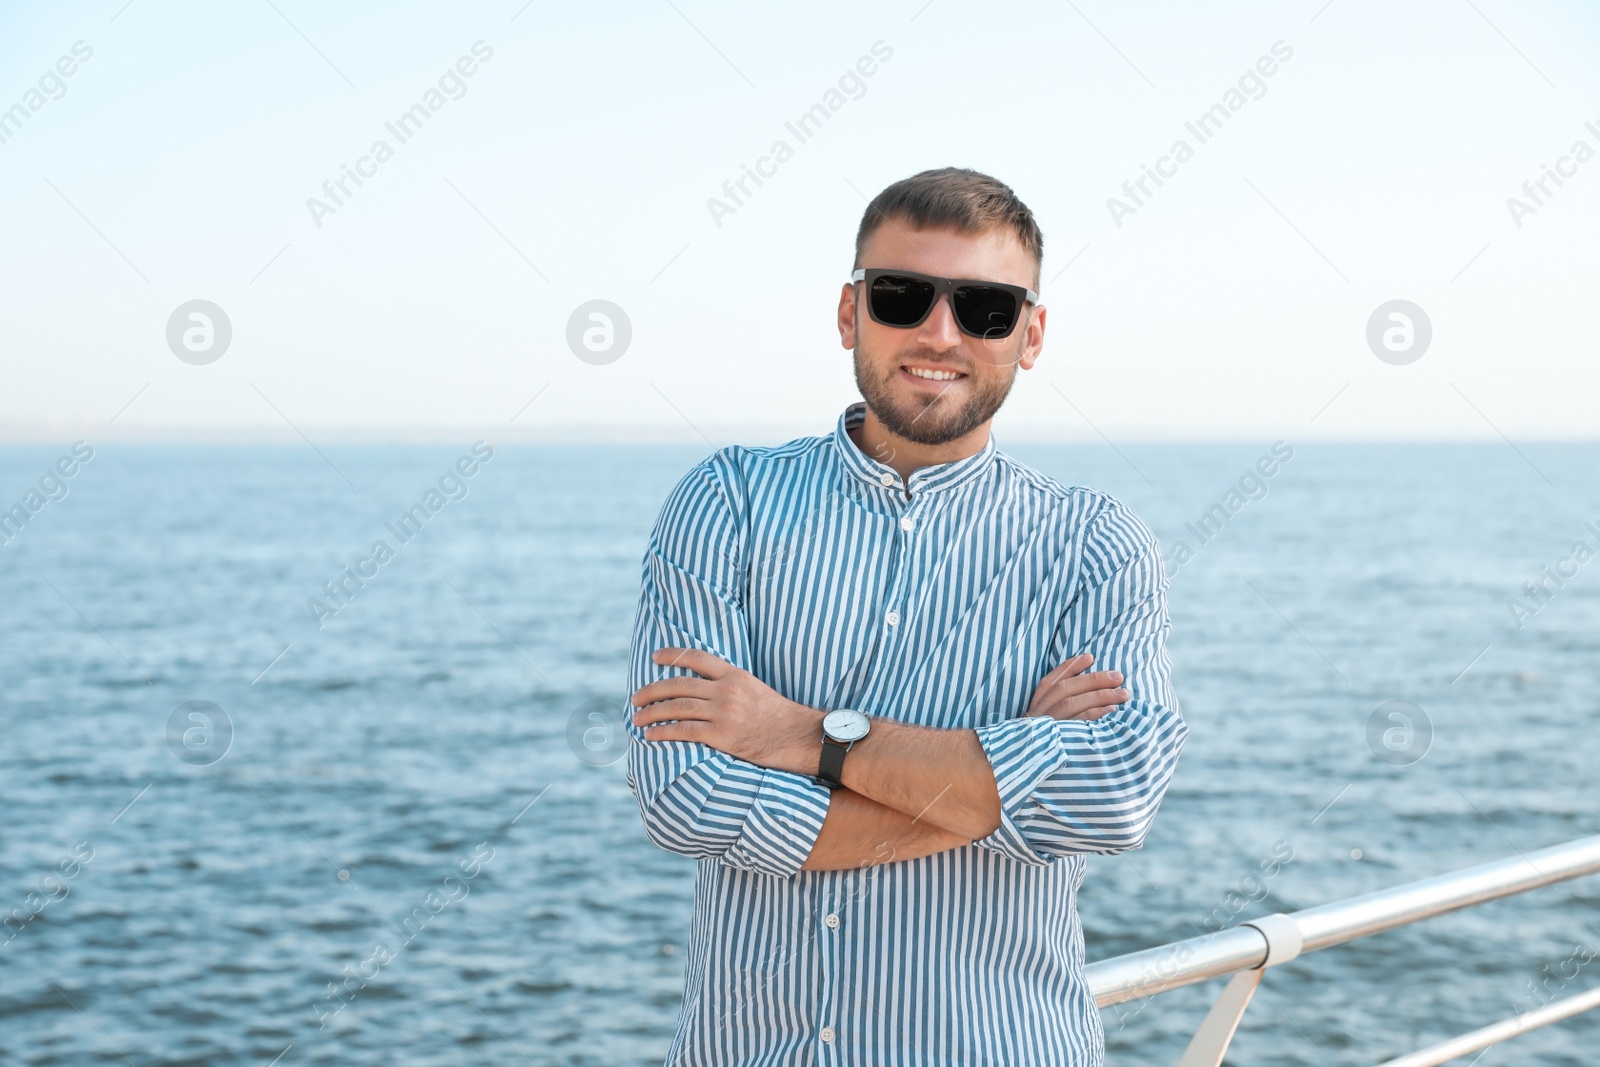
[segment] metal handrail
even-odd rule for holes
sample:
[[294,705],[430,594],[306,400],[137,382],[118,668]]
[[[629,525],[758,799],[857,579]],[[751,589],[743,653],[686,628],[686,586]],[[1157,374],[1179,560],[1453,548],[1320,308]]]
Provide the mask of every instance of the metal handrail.
[[1458,1037],[1427,1049],[1387,1061],[1378,1067],[1434,1067],[1537,1028],[1570,1018],[1600,1006],[1600,986],[1584,993],[1560,1000]]
[[[1600,871],[1600,834],[1442,875],[1291,913],[1303,939],[1302,952],[1311,952],[1464,908]],[[1264,964],[1267,958],[1266,936],[1251,926],[1236,927],[1092,963],[1085,968],[1089,984],[1101,1009]]]
[[[1180,1064],[1219,1064],[1264,969],[1310,952],[1533,889],[1600,872],[1600,834],[1516,856],[1291,913],[1269,916],[1224,930],[1096,962],[1086,968],[1087,979],[1100,1009],[1229,974],[1236,974],[1196,1034]],[[1486,1036],[1497,1027],[1487,1027],[1465,1038]],[[1495,1039],[1502,1040],[1529,1027],[1523,1025]]]

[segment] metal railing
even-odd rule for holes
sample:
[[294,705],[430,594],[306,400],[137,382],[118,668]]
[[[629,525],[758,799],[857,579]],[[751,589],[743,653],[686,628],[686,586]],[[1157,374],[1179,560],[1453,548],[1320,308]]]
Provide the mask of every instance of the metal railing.
[[[1100,1009],[1234,973],[1179,1061],[1179,1067],[1218,1067],[1265,970],[1311,952],[1458,910],[1600,871],[1600,839],[1598,835],[1292,913],[1268,915],[1225,930],[1089,964],[1085,972]],[[1428,1067],[1600,1006],[1600,988],[1541,1007],[1430,1048],[1388,1062],[1381,1067]]]

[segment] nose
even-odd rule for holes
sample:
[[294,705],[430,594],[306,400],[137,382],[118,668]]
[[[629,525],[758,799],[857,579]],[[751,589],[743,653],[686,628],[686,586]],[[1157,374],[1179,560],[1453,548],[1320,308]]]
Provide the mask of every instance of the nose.
[[935,351],[945,351],[955,348],[961,344],[964,338],[956,323],[948,294],[940,293],[928,316],[918,329],[918,341]]

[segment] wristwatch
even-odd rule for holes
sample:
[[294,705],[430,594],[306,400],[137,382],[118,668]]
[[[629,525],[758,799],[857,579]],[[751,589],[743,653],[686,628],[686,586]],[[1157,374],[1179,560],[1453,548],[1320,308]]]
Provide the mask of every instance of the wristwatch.
[[853,709],[837,709],[827,713],[822,722],[823,733],[818,777],[833,790],[843,786],[841,779],[845,755],[855,743],[866,736],[870,729],[870,720],[864,713]]

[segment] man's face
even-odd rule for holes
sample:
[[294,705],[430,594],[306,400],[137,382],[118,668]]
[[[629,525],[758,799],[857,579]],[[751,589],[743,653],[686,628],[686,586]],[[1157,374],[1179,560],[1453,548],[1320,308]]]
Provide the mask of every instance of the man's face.
[[[941,294],[925,321],[913,328],[896,328],[873,321],[866,306],[865,283],[846,284],[838,311],[842,346],[854,349],[855,379],[870,410],[891,433],[919,444],[938,445],[953,441],[990,421],[1011,389],[1017,367],[1031,368],[1042,346],[1045,309],[1027,304],[1010,336],[996,341],[973,337],[959,331],[947,295]],[[996,227],[972,236],[945,229],[912,229],[904,219],[893,218],[882,223],[869,238],[860,262],[863,268],[902,269],[941,277],[993,281],[1034,288],[1034,262],[1008,227]]]

